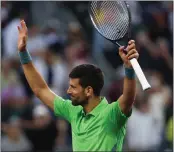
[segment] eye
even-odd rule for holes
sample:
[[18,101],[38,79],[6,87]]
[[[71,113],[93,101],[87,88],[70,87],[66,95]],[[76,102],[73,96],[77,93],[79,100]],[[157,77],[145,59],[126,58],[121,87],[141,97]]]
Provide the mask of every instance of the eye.
[[75,86],[71,85],[69,86],[74,89],[75,88],[77,88]]

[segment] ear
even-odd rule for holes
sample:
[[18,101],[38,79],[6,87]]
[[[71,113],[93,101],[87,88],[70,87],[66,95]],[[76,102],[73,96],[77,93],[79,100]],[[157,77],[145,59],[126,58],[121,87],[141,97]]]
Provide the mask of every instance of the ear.
[[93,93],[93,88],[90,86],[89,86],[85,88],[85,93],[87,97],[91,96]]

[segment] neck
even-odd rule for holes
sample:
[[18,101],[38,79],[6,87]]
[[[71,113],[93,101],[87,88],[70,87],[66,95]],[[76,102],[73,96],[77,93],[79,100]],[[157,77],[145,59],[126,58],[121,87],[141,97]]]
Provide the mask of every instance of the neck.
[[96,97],[93,97],[89,99],[88,104],[84,105],[83,108],[86,114],[91,112],[100,102],[101,98],[100,100],[100,96]]

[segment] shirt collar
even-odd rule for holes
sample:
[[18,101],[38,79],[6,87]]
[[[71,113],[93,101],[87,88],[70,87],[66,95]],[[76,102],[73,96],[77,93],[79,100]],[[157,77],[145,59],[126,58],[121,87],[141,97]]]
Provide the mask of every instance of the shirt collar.
[[91,112],[86,115],[83,109],[82,110],[82,115],[84,116],[91,115],[95,116],[101,112],[106,106],[108,103],[108,102],[105,97],[101,97],[101,101],[100,102]]

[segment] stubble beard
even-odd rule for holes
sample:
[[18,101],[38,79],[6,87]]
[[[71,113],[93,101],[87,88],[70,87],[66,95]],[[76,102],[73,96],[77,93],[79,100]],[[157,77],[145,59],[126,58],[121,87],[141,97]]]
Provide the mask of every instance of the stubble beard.
[[81,101],[74,99],[76,100],[71,99],[73,107],[74,106],[79,106],[79,105],[83,106],[87,104],[88,104],[88,99],[86,98],[85,100],[81,100]]

